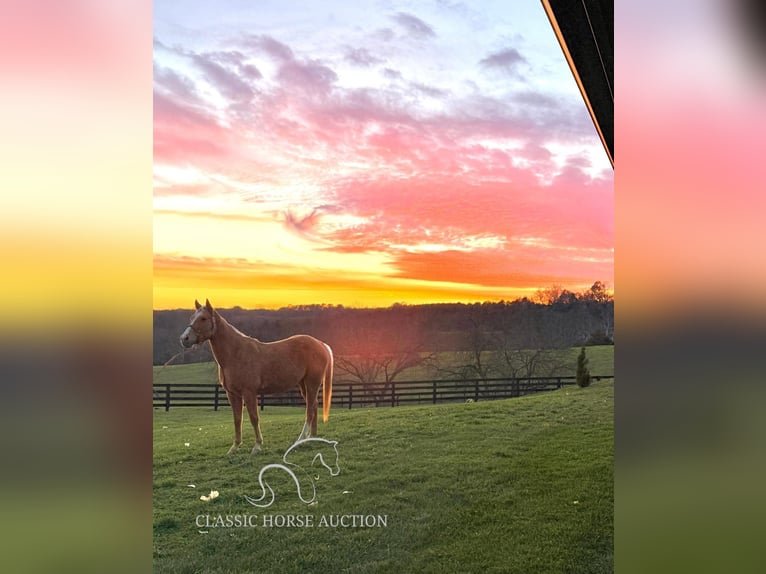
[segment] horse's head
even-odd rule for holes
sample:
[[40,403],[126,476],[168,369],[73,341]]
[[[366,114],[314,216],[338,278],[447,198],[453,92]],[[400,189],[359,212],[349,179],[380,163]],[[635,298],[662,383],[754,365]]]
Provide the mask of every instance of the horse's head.
[[329,470],[331,476],[335,476],[340,473],[339,460],[339,454],[337,449],[338,441],[330,441],[323,439],[313,439],[324,442],[323,446],[327,445],[332,448],[325,448],[314,456],[312,462],[312,466],[318,461],[323,466]]
[[[340,472],[338,446],[338,441],[315,437],[297,440],[285,453],[283,459],[286,463],[301,466],[300,462],[288,461],[288,457],[294,451],[300,449],[310,456],[313,454],[310,465],[314,466],[317,462],[328,470],[331,476],[337,476]],[[308,462],[304,459],[303,464]]]
[[321,452],[315,455],[312,465],[319,459],[320,463],[329,470],[331,476],[337,476],[340,472],[339,459],[339,455],[337,447],[338,443],[337,441],[328,441],[328,443],[332,448],[333,450],[325,449],[324,453],[328,456],[325,458]]
[[180,336],[181,345],[186,348],[189,348],[196,344],[200,344],[209,339],[215,334],[216,324],[215,313],[208,299],[203,307],[196,299],[195,302],[195,311],[191,316],[189,324]]

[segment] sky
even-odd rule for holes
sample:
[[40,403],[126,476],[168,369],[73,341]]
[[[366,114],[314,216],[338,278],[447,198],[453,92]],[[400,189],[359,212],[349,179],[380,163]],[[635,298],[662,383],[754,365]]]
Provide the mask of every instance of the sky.
[[361,307],[453,301],[513,300],[554,284],[579,292],[599,280],[613,286],[613,171],[540,2],[218,2],[159,1],[154,3],[154,197],[153,202],[154,308],[190,308],[195,298],[209,298],[216,306],[273,307],[322,303]]

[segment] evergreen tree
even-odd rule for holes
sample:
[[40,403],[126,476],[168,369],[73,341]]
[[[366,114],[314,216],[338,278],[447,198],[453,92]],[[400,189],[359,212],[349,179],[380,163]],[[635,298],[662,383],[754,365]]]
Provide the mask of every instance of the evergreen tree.
[[588,360],[585,353],[585,347],[582,347],[577,359],[576,381],[578,386],[583,387],[589,386],[591,381],[591,376],[588,367]]

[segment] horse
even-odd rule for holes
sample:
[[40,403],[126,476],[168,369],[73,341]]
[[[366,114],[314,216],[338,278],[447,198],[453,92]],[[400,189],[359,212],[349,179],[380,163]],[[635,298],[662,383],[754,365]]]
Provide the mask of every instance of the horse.
[[[317,461],[329,471],[330,476],[334,477],[340,473],[339,456],[337,446],[339,442],[318,438],[306,438],[297,440],[283,455],[283,464],[279,463],[268,464],[262,467],[258,475],[258,482],[263,494],[257,499],[245,495],[246,502],[261,508],[267,508],[274,503],[276,495],[270,485],[264,479],[264,475],[268,470],[276,469],[284,471],[293,481],[296,486],[298,498],[305,504],[313,504],[316,500],[316,489],[314,479],[308,474],[303,466],[287,459],[295,449],[302,449],[308,457],[312,456],[310,466],[314,466]],[[307,476],[311,488],[312,494],[310,498],[304,498],[298,473]],[[326,453],[332,466],[324,459]],[[323,454],[322,447],[328,452]]]
[[318,393],[321,385],[323,394],[323,423],[328,421],[332,398],[333,354],[328,344],[308,335],[295,335],[285,339],[265,343],[244,334],[229,323],[213,308],[209,300],[203,306],[195,299],[195,310],[188,325],[180,336],[181,345],[186,348],[208,341],[218,366],[218,378],[227,395],[232,408],[234,420],[234,441],[227,455],[234,453],[242,443],[241,426],[243,406],[247,409],[256,437],[251,456],[262,449],[262,437],[259,424],[258,401],[259,394],[281,393],[297,386],[306,403],[306,419],[298,440],[317,436],[317,417]]

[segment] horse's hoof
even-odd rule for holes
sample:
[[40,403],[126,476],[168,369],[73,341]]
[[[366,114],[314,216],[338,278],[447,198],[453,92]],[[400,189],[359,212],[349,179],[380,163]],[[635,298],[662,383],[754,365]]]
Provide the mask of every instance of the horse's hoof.
[[262,450],[262,449],[261,445],[257,444],[253,447],[253,448],[250,454],[250,456],[252,456],[256,454]]
[[233,445],[227,452],[227,456],[229,456],[233,454],[238,450],[239,446],[237,445]]

